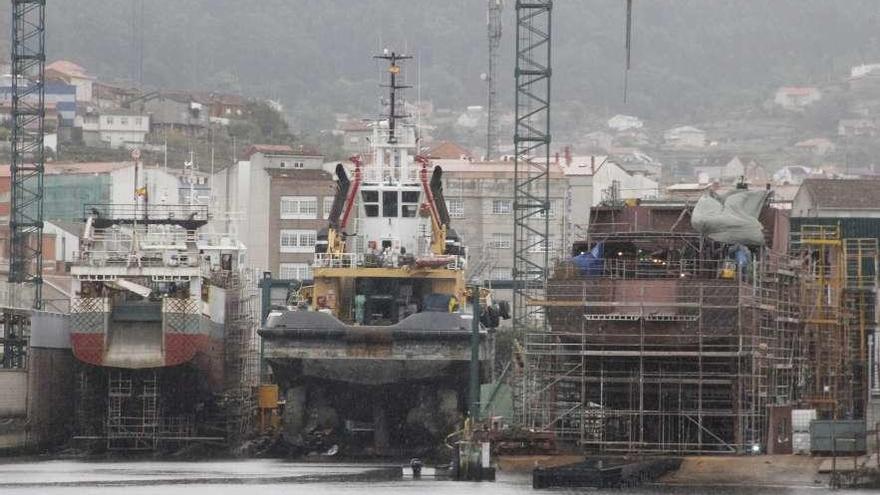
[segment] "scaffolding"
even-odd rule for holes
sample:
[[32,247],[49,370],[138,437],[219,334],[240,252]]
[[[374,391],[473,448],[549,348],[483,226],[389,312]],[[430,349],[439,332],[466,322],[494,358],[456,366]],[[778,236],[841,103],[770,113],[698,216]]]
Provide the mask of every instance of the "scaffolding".
[[878,240],[874,238],[844,238],[839,225],[802,225],[799,231],[792,234],[792,253],[801,259],[808,277],[802,286],[805,311],[805,353],[811,365],[804,373],[804,401],[807,406],[817,409],[819,417],[827,419],[863,418],[870,388],[869,357],[869,344],[876,330],[876,307]]
[[0,369],[28,369],[28,356],[30,329],[30,316],[26,312],[10,308],[5,308],[0,313]]
[[874,375],[876,371],[876,357],[872,358],[871,354],[877,331],[877,296],[878,238],[844,238],[845,275],[844,298],[850,331],[853,340],[850,344],[856,358],[853,369],[854,399],[853,417],[861,418],[866,416],[866,406],[877,383]]
[[534,418],[533,428],[554,433],[559,443],[595,452],[620,453],[737,453],[765,449],[769,440],[769,407],[791,405],[796,398],[802,364],[800,278],[799,261],[763,248],[752,252],[749,264],[734,264],[732,253],[694,233],[629,232],[605,232],[585,242],[587,246],[603,241],[607,253],[586,275],[579,267],[560,264],[548,285],[546,299],[532,299],[529,303],[546,309],[551,330],[530,334],[523,352],[527,376],[532,376],[532,393],[524,397],[525,417]]
[[253,431],[257,408],[255,394],[255,389],[259,384],[259,344],[257,332],[259,317],[259,295],[256,276],[250,271],[222,273],[223,279],[213,280],[217,285],[227,289],[224,349],[224,380],[226,419],[226,437],[229,442],[238,443]]
[[108,371],[108,382],[107,411],[105,431],[108,450],[155,450],[158,445],[160,429],[159,394],[159,384],[156,370],[137,372],[131,370],[113,369]]

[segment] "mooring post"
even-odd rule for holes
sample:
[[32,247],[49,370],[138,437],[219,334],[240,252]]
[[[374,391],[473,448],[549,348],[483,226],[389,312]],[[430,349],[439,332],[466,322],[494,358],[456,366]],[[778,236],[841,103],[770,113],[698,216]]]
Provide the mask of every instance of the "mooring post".
[[470,341],[471,347],[471,356],[469,366],[470,377],[469,384],[469,413],[472,423],[475,424],[480,420],[480,398],[479,341],[479,333],[481,309],[480,306],[480,286],[473,287],[473,299],[472,303],[473,313],[471,337]]

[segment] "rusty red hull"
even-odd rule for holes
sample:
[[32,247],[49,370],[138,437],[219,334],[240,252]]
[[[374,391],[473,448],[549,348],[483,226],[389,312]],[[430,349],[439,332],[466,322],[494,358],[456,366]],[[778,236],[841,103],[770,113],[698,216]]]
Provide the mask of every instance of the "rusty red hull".
[[145,366],[125,366],[109,357],[103,333],[71,332],[71,343],[74,356],[80,361],[94,366],[137,369],[171,367],[189,364],[201,373],[210,389],[216,391],[223,390],[223,338],[206,334],[187,334],[165,333],[161,357]]

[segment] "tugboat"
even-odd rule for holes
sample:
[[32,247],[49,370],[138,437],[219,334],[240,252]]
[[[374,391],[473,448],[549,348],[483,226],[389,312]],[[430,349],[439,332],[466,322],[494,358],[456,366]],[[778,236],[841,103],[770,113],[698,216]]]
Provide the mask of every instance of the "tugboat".
[[[444,438],[460,425],[467,405],[468,369],[471,358],[472,315],[467,313],[472,289],[465,284],[466,251],[450,223],[441,185],[442,170],[417,154],[417,129],[400,111],[398,92],[406,86],[399,83],[400,62],[410,57],[387,52],[377,58],[388,61],[390,97],[387,118],[374,123],[369,155],[351,158],[352,166],[336,165],[337,191],[326,229],[319,232],[313,267],[314,283],[300,292],[299,303],[285,311],[271,311],[261,332],[265,354],[284,401],[283,430],[286,441],[307,451],[336,446],[346,455],[418,456],[442,444]],[[489,308],[479,335],[479,359],[485,375],[494,356],[494,341],[487,329],[498,325],[499,312],[487,290],[481,293],[481,307]]]

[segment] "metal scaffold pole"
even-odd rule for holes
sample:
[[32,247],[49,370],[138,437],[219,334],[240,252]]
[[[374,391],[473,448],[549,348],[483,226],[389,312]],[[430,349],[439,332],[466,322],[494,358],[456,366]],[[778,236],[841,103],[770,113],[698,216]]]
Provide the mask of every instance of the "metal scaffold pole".
[[[524,338],[527,357],[531,342],[547,330],[543,308],[530,302],[543,299],[548,274],[549,188],[550,142],[551,15],[552,0],[536,0],[531,2],[516,2],[515,128],[514,133],[515,160],[514,211],[514,269],[513,323],[515,332]],[[530,372],[537,363],[526,362],[523,370],[521,419],[522,425],[533,426],[544,422],[534,414],[529,404],[540,401],[537,391],[541,384],[535,384]]]
[[[11,115],[12,123],[11,144],[12,148],[10,172],[11,177],[10,258],[8,279],[11,284],[30,284],[33,289],[32,307],[39,309],[42,304],[42,248],[43,214],[44,132],[45,102],[44,79],[45,57],[45,0],[12,0],[12,100]],[[17,294],[23,291],[11,290],[9,306],[19,306]]]

